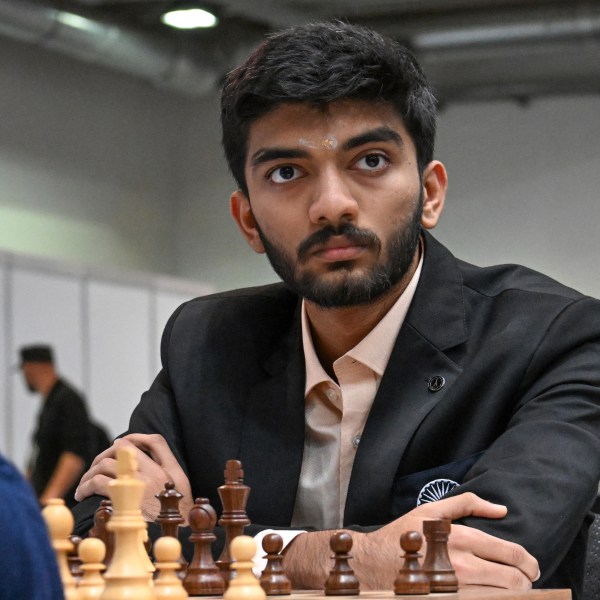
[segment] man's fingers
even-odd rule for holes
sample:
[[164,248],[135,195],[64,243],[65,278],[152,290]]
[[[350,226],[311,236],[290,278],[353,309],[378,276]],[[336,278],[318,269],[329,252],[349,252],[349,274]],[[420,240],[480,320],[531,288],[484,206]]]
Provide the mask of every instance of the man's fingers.
[[470,492],[467,492],[456,496],[425,504],[412,511],[412,514],[427,518],[438,518],[454,520],[470,516],[474,516],[486,518],[503,518],[507,513],[507,507],[487,501]]
[[165,439],[161,434],[130,434],[121,438],[131,443],[144,452],[150,455],[154,461],[165,468],[170,465],[180,466]]
[[[164,437],[159,434],[131,434],[121,438],[134,445],[146,454],[150,456],[153,461],[159,465],[168,473],[170,478],[179,486],[185,485],[189,487],[187,476],[172,452]],[[186,493],[186,489],[180,489],[181,493]]]
[[81,501],[87,497],[96,494],[108,497],[108,483],[115,478],[100,473],[80,484],[75,493],[74,496],[77,501]]
[[467,552],[482,560],[518,569],[531,583],[539,578],[539,565],[536,559],[521,546],[515,543],[501,539],[476,529],[460,525],[452,525],[452,532],[449,542],[450,551],[455,548],[460,551]]
[[451,555],[452,564],[460,583],[461,588],[467,585],[483,585],[509,589],[526,590],[532,587],[530,579],[519,569],[513,566],[487,561],[475,556],[464,553],[461,553],[457,556]]

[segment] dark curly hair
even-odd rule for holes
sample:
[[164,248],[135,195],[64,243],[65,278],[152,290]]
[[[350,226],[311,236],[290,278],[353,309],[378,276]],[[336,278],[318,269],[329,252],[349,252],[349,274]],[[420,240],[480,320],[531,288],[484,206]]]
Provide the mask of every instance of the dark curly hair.
[[222,142],[229,167],[240,189],[248,193],[244,172],[249,128],[254,121],[284,103],[301,102],[322,106],[337,100],[356,99],[390,103],[403,121],[415,145],[420,174],[433,157],[437,112],[434,94],[422,70],[411,51],[397,42],[367,28],[336,21],[309,24],[282,31],[272,35],[255,50],[244,63],[226,76],[221,97]]

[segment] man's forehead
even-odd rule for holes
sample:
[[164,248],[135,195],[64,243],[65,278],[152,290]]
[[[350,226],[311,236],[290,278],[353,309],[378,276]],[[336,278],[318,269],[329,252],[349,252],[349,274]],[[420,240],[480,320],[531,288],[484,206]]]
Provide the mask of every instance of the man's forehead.
[[283,144],[308,148],[321,148],[335,150],[348,139],[362,132],[382,127],[396,131],[403,140],[408,135],[402,121],[391,104],[382,102],[370,102],[362,100],[342,100],[320,105],[305,103],[289,103],[283,104],[254,121],[249,129],[248,144],[249,156],[260,147],[279,146]]

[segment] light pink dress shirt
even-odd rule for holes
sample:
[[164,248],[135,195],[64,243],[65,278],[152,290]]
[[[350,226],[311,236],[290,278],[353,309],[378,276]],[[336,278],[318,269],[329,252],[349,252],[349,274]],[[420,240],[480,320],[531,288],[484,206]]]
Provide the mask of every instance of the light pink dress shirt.
[[292,522],[292,526],[300,528],[310,525],[319,529],[342,528],[345,502],[354,459],[365,423],[399,331],[403,323],[416,289],[422,266],[422,256],[416,271],[404,292],[374,329],[352,349],[334,362],[333,368],[339,384],[329,377],[319,362],[314,347],[304,303],[302,307],[302,331],[306,370],[305,403],[305,417],[306,423],[303,461]]

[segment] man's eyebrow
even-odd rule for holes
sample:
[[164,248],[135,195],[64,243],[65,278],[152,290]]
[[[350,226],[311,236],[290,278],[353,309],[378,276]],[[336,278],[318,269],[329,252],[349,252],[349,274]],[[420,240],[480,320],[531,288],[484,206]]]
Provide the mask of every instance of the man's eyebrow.
[[309,154],[306,150],[281,147],[274,147],[272,148],[264,148],[260,149],[251,156],[250,161],[250,166],[255,167],[266,162],[279,159],[285,159],[308,158]]
[[394,142],[399,146],[403,146],[404,142],[400,134],[388,127],[383,126],[378,128],[368,131],[353,137],[346,141],[343,145],[343,150],[347,151],[365,144],[375,142],[385,142],[390,141]]

